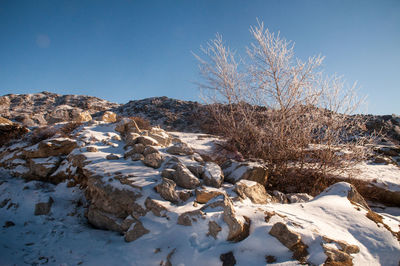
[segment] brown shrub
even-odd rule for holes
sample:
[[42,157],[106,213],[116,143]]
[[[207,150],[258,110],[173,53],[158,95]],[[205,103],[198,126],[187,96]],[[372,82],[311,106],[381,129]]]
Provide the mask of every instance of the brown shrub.
[[132,120],[135,121],[140,130],[150,130],[151,128],[151,126],[150,121],[144,118],[140,117],[128,117]]

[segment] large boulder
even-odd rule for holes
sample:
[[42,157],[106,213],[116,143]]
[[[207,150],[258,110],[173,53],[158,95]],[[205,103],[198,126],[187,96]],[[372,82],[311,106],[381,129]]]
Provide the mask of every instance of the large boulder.
[[92,176],[88,178],[85,195],[89,203],[88,211],[86,214],[89,222],[95,226],[101,228],[120,232],[120,220],[125,218],[131,215],[132,217],[137,218],[146,214],[146,210],[139,203],[135,202],[142,196],[140,190],[127,185],[119,185],[117,188],[103,181],[101,177],[96,176]]
[[223,193],[219,191],[215,190],[200,189],[196,189],[195,192],[196,198],[196,202],[203,204],[207,203],[208,202],[212,199],[218,196],[223,195]]
[[43,181],[47,181],[48,176],[52,174],[57,168],[60,163],[61,159],[59,157],[53,156],[54,157],[40,158],[36,158],[30,159],[30,171],[29,175]]
[[267,193],[264,187],[260,184],[254,181],[252,181],[243,179],[236,183],[234,190],[241,198],[249,198],[253,203],[258,204],[266,204],[272,201],[272,197]]
[[51,156],[56,156],[67,155],[78,146],[76,141],[72,139],[66,138],[54,138],[52,139],[44,140],[37,144],[24,149],[23,154],[28,158],[43,158]]
[[240,180],[244,179],[254,181],[259,183],[265,186],[267,181],[268,175],[267,168],[263,165],[259,163],[255,162],[237,162],[233,160],[227,160],[221,167],[223,171],[225,181],[234,184]]
[[222,184],[224,179],[224,175],[221,168],[216,163],[212,162],[208,162],[204,165],[204,169],[202,175],[203,181],[205,185],[214,187],[219,188]]

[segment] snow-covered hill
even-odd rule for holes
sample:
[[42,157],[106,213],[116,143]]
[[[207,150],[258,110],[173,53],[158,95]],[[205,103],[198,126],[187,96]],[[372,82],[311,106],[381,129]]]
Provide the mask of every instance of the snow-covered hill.
[[[316,197],[301,193],[287,194],[277,191],[265,191],[265,185],[269,178],[264,166],[257,162],[237,162],[234,154],[216,149],[219,137],[197,133],[170,132],[157,128],[140,129],[132,120],[126,118],[119,121],[104,116],[97,121],[85,122],[67,135],[54,135],[37,143],[29,142],[29,138],[2,147],[0,157],[1,174],[0,185],[0,265],[46,264],[51,265],[188,265],[297,265],[303,263],[318,265],[398,265],[400,258],[399,232],[400,228],[400,209],[376,204],[373,211],[352,185],[343,182],[335,184]],[[392,165],[366,164],[363,169],[368,173],[389,171],[391,179],[380,178],[378,184],[389,183],[393,191],[400,187],[400,168]],[[221,156],[227,159],[221,166],[212,161]]]

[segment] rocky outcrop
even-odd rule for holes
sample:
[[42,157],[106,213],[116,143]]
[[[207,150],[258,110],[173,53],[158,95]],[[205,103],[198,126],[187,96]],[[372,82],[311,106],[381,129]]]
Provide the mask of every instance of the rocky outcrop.
[[105,111],[99,118],[99,120],[105,122],[109,123],[113,123],[117,121],[117,115],[113,112],[109,111]]
[[256,162],[237,162],[233,160],[227,160],[221,167],[223,171],[225,181],[229,182],[234,184],[240,180],[243,179],[254,181],[259,183],[264,186],[266,184],[268,176],[267,172],[267,168],[261,164]]
[[167,172],[168,171],[163,171],[164,175],[166,175],[166,176],[163,177],[169,178],[169,177],[179,186],[183,188],[189,189],[193,189],[199,186],[200,184],[200,180],[192,174],[188,168],[184,165],[180,163],[177,163],[174,168],[173,171],[169,171],[170,175],[166,174]]
[[51,156],[56,156],[67,155],[78,146],[76,141],[72,139],[68,138],[54,138],[52,139],[44,140],[37,144],[28,148],[24,149],[23,154],[28,158],[45,158]]
[[144,158],[143,163],[147,166],[154,168],[159,168],[161,165],[163,161],[163,158],[161,154],[157,152],[158,153],[151,153],[144,156]]
[[30,94],[10,94],[0,97],[0,115],[9,119],[23,124],[27,126],[38,126],[60,122],[73,121],[87,121],[93,119],[90,117],[98,112],[104,111],[119,106],[118,104],[112,103],[95,97],[79,95],[63,95],[47,92],[40,92],[42,93]]
[[176,155],[191,155],[194,153],[192,149],[187,144],[183,142],[178,142],[180,143],[175,143],[174,145],[169,147],[166,151],[171,154]]

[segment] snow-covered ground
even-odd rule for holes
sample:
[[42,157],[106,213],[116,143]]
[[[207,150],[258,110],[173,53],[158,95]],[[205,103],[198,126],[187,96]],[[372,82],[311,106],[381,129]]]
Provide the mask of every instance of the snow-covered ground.
[[[213,208],[205,210],[205,219],[199,219],[190,226],[177,225],[177,218],[182,213],[201,208],[203,204],[195,203],[194,195],[182,203],[175,205],[159,199],[159,203],[168,209],[165,217],[159,217],[150,212],[140,218],[141,224],[151,232],[127,244],[121,235],[115,232],[96,229],[89,225],[84,215],[86,204],[84,192],[77,187],[68,187],[66,182],[57,185],[36,181],[25,182],[21,179],[12,177],[4,170],[0,175],[0,265],[42,265],[159,265],[169,257],[172,265],[221,265],[220,255],[232,251],[238,265],[266,265],[266,256],[276,257],[275,265],[299,265],[298,261],[292,258],[293,253],[279,241],[269,233],[274,224],[281,222],[287,225],[290,230],[299,234],[303,242],[308,246],[309,262],[316,265],[322,265],[327,257],[324,252],[323,245],[336,247],[334,243],[326,243],[323,237],[345,242],[359,247],[360,251],[352,255],[354,265],[398,265],[400,258],[400,243],[382,223],[376,223],[367,217],[367,210],[353,204],[348,200],[347,195],[350,188],[345,182],[337,184],[309,202],[289,204],[272,203],[266,204],[254,204],[249,199],[232,201],[238,216],[245,216],[251,219],[250,234],[245,240],[235,243],[226,241],[229,229],[223,218],[221,208]],[[149,195],[160,198],[152,188],[161,181],[160,170],[145,166],[142,162],[123,159],[124,149],[124,142],[119,140],[112,124],[100,124],[84,127],[80,134],[81,141],[97,148],[99,152],[86,152],[84,146],[74,151],[84,154],[91,163],[86,166],[87,170],[97,173],[117,189],[128,188],[110,177],[116,175],[128,177],[132,184],[142,189],[143,201]],[[194,149],[204,153],[209,152],[216,139],[201,134],[179,133],[171,133],[189,143]],[[377,205],[374,209],[384,217],[384,222],[395,233],[400,231],[400,208],[388,208]],[[50,196],[54,201],[49,215],[34,215],[36,202],[47,202]],[[222,227],[216,238],[208,235],[210,221],[215,221]],[[233,196],[232,185],[225,184],[219,189]],[[369,166],[386,178],[380,165]],[[108,160],[104,158],[111,154],[119,156],[119,160]],[[187,156],[177,156],[187,164],[190,160]],[[395,173],[396,169],[385,166],[388,172]],[[165,149],[160,147],[159,151],[166,156]],[[399,180],[390,178],[398,186]]]

